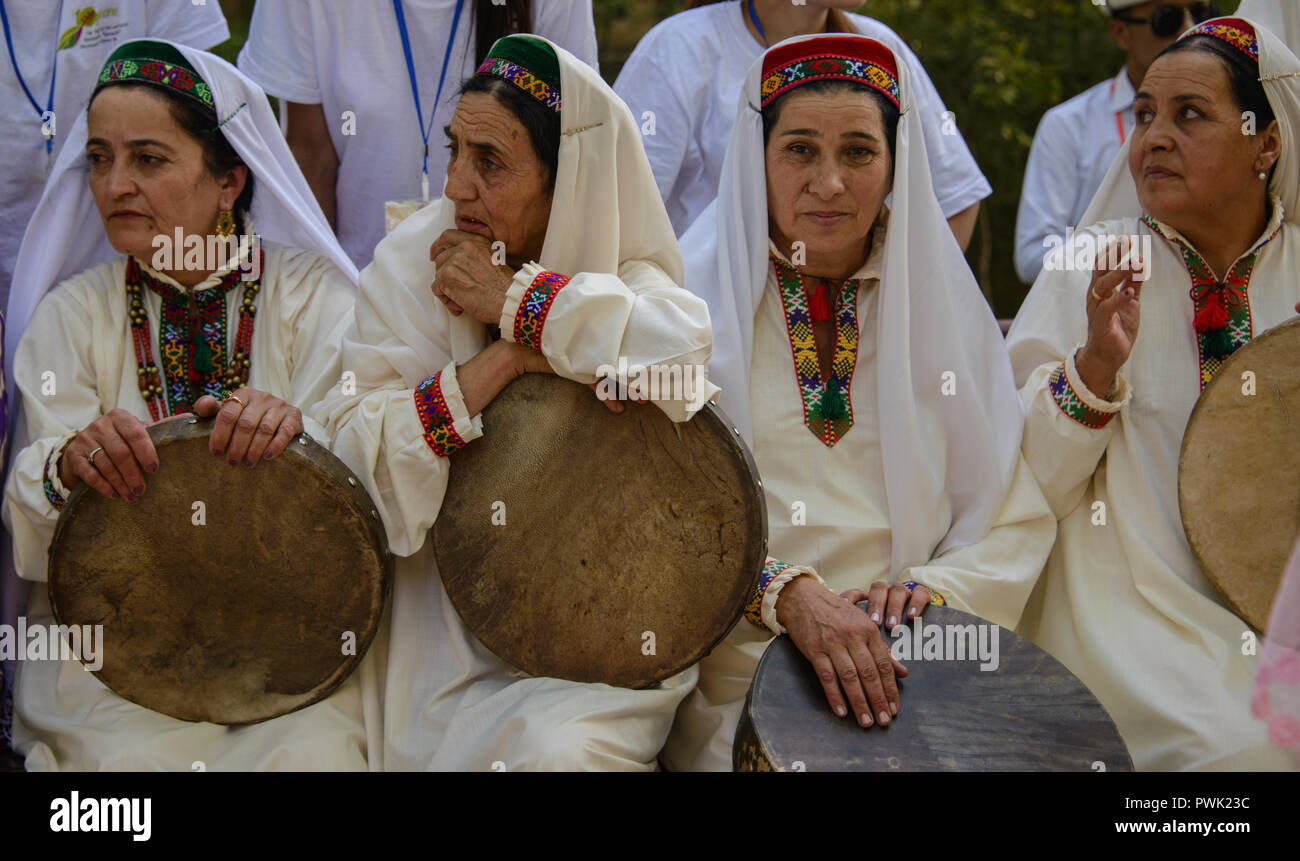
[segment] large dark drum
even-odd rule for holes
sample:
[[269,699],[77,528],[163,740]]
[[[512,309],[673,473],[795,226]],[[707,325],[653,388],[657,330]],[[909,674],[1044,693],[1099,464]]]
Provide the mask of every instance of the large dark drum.
[[529,674],[636,688],[652,685],[694,664],[722,639],[741,616],[766,559],[766,523],[763,496],[750,455],[730,422],[711,404],[680,425],[651,404],[628,403],[624,414],[612,414],[587,387],[552,375],[528,374],[512,383],[483,412],[485,435],[452,455],[450,479],[432,535],[444,588],[469,629],[495,654]]
[[[949,641],[949,627],[966,642],[965,659],[956,649],[944,651],[949,660],[904,660],[910,676],[900,681],[900,714],[885,728],[862,729],[851,717],[839,719],[831,712],[811,665],[786,636],[775,639],[761,658],[732,749],[736,771],[1132,771],[1131,758],[1112,720],[1091,692],[1055,658],[1016,634],[950,607],[930,606],[923,613],[922,646],[935,625]],[[981,671],[978,626],[988,626],[984,642],[993,652],[991,631],[997,629],[997,669]],[[915,639],[910,627],[904,636]]]
[[302,434],[278,457],[250,469],[233,467],[208,451],[211,420],[179,418],[149,428],[161,464],[136,502],[107,499],[83,484],[74,489],[61,513],[50,550],[49,591],[55,618],[63,625],[103,625],[103,665],[96,676],[116,693],[142,706],[183,720],[230,724],[254,723],[302,708],[328,696],[356,667],[377,630],[393,569],[384,531],[367,493],[339,459]]
[[1179,466],[1179,505],[1186,538],[1202,571],[1232,609],[1254,628],[1266,632],[1272,604],[1300,531],[1300,320],[1285,323],[1265,332],[1230,356],[1201,394],[1184,433]]

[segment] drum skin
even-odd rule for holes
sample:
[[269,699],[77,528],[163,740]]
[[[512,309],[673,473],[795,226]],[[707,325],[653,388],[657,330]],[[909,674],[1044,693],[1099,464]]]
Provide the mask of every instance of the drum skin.
[[[733,746],[733,766],[735,771],[1133,771],[1131,758],[1111,718],[1087,687],[1048,653],[1004,628],[998,628],[997,669],[983,672],[980,660],[905,660],[910,676],[900,680],[900,712],[887,727],[861,728],[852,717],[839,719],[831,711],[810,663],[787,636],[777,637],[764,652],[751,686]],[[977,617],[945,606],[929,606],[921,617],[926,626],[991,625]]]
[[653,404],[627,403],[625,413],[613,415],[588,387],[551,375],[528,374],[511,383],[483,412],[484,436],[452,454],[448,487],[431,534],[445,591],[467,626],[491,652],[529,674],[633,688],[652,686],[692,665],[711,650],[737,622],[754,591],[766,557],[766,512],[756,469],[735,428],[710,404],[686,423],[674,423]]
[[180,417],[148,428],[159,457],[159,471],[146,477],[147,491],[136,502],[108,499],[82,483],[72,491],[61,512],[49,553],[49,592],[54,615],[61,625],[103,625],[103,666],[96,674],[109,688],[130,701],[181,720],[231,724],[254,723],[299,709],[325,698],[357,667],[377,629],[393,574],[383,527],[367,493],[343,463],[306,435],[298,435],[280,456],[251,468],[234,467],[208,451],[211,420]]
[[[1188,422],[1180,452],[1179,503],[1184,530],[1193,553],[1205,576],[1240,618],[1259,631],[1266,631],[1271,607],[1300,532],[1300,320],[1294,320],[1265,331],[1229,357],[1200,396]],[[1253,374],[1254,395],[1249,393],[1247,373]]]

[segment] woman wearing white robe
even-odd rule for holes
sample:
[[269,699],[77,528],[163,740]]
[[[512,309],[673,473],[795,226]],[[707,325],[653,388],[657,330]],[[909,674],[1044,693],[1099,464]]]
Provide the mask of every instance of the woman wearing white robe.
[[[653,769],[677,705],[696,681],[694,667],[647,691],[524,676],[487,650],[463,624],[444,590],[429,537],[449,477],[449,452],[493,430],[467,408],[468,366],[520,349],[565,377],[590,385],[602,365],[704,364],[712,344],[706,304],[683,289],[680,254],[642,149],[639,129],[627,109],[591,69],[560,48],[537,37],[500,39],[473,82],[501,66],[528,80],[533,96],[559,110],[560,139],[552,195],[539,257],[515,268],[498,319],[502,341],[493,342],[488,323],[462,310],[444,290],[447,276],[430,256],[441,258],[458,225],[483,232],[482,199],[468,200],[466,167],[453,155],[445,197],[409,217],[377,247],[374,261],[362,272],[355,324],[344,337],[343,368],[355,376],[355,389],[335,388],[315,412],[330,427],[334,451],[360,476],[380,510],[397,563],[390,618],[374,649],[379,701],[366,704],[383,715],[382,739],[371,738],[372,763],[382,749],[384,770]],[[473,96],[504,112],[505,97],[466,92],[450,128],[483,120],[465,107]],[[674,421],[689,419],[689,406],[676,399],[657,403]],[[529,52],[538,64],[558,64],[558,88],[544,82],[548,73],[515,54]],[[468,133],[453,146],[469,149],[474,135]]]
[[[1300,200],[1300,62],[1271,32],[1239,19],[1213,19],[1182,37],[1221,42],[1257,69],[1277,126],[1259,122],[1255,138],[1239,138],[1243,120],[1220,60],[1180,42],[1154,62],[1139,93],[1137,133],[1120,154],[1082,223],[1089,225],[1063,259],[1079,260],[1081,247],[1113,237],[1136,236],[1148,278],[1130,282],[1131,272],[1094,272],[1059,266],[1040,275],[1009,333],[1009,348],[1027,414],[1023,451],[1059,520],[1058,540],[1020,630],[1058,658],[1091,688],[1116,722],[1139,770],[1294,768],[1294,763],[1268,742],[1264,726],[1248,712],[1256,664],[1249,626],[1225,606],[1196,563],[1181,524],[1177,491],[1180,449],[1186,424],[1200,393],[1221,364],[1210,339],[1227,336],[1230,351],[1294,315],[1300,295],[1300,234],[1295,219]],[[1083,380],[1090,375],[1099,388],[1087,344],[1132,328],[1134,340],[1103,399]],[[1181,222],[1189,211],[1214,213],[1220,222],[1183,224],[1202,237],[1235,237],[1232,249],[1195,248],[1186,234],[1148,213],[1197,194],[1215,199],[1214,205],[1172,209]],[[1227,319],[1210,327],[1209,302],[1219,303],[1220,276],[1242,293]],[[1203,93],[1197,101],[1165,103],[1148,91],[1159,85],[1166,96]],[[1218,127],[1229,158],[1200,141]],[[1219,158],[1214,171],[1197,171],[1201,161]],[[1188,72],[1170,62],[1203,64]],[[1137,182],[1150,183],[1140,201]]]
[[[72,128],[19,254],[8,337],[21,412],[5,497],[4,518],[14,537],[14,558],[18,575],[34,583],[26,615],[28,627],[53,624],[47,594],[47,553],[67,488],[60,479],[60,460],[70,455],[79,432],[116,409],[145,424],[155,419],[141,389],[125,282],[130,256],[113,252],[88,184],[87,113],[83,112]],[[260,231],[264,256],[258,293],[242,278],[225,294],[227,357],[233,353],[243,298],[256,298],[249,376],[239,395],[249,402],[267,393],[303,407],[319,399],[339,378],[338,346],[355,297],[355,271],[336,242],[285,144],[263,92],[222,59],[195,49],[155,41],[122,46],[139,66],[139,55],[165,57],[167,47],[179,52],[209,89],[222,132],[255,181],[250,213],[241,213],[246,232]],[[138,706],[113,693],[75,660],[20,660],[15,697],[14,743],[30,770],[355,770],[367,767],[359,681],[352,678],[323,702],[265,723],[239,728],[181,721]],[[216,270],[190,289],[149,265],[153,259],[135,259],[144,280],[153,279],[162,291],[204,291],[219,285],[235,264]],[[164,388],[175,392],[158,339],[162,298],[151,288],[140,293]],[[115,91],[137,100],[159,98],[112,83],[96,97]],[[209,389],[207,379],[197,391],[183,384],[190,402]],[[322,427],[304,416],[306,430],[324,440]],[[101,469],[106,453],[91,451],[90,467]],[[235,416],[235,402],[220,408]],[[151,398],[156,411],[165,398]]]
[[[700,665],[700,683],[681,708],[663,760],[673,770],[730,769],[734,732],[758,661],[773,635],[786,632],[775,608],[786,584],[820,576],[829,592],[858,598],[874,580],[868,607],[885,631],[902,621],[898,584],[917,580],[954,606],[1014,627],[1052,542],[1055,527],[1029,470],[1019,465],[1020,411],[1002,338],[934,198],[909,68],[887,47],[861,36],[791,39],[769,50],[748,72],[717,199],[682,240],[690,288],[708,299],[717,344],[709,375],[723,387],[720,404],[750,444],[763,481],[769,516],[770,561],[748,617]],[[817,78],[820,64],[858,83],[862,93],[831,89],[817,97],[842,99],[843,111],[867,96],[862,76],[901,109],[893,155],[891,204],[881,207],[870,233],[858,237],[857,265],[838,304],[829,300],[838,328],[834,377],[847,398],[848,427],[841,419],[834,434],[808,418],[829,395],[831,380],[808,381],[796,354],[807,285],[784,290],[776,271],[795,268],[768,221],[775,161],[765,162],[765,149],[777,146],[778,127],[765,147],[761,106]],[[832,170],[827,155],[796,206],[856,212],[866,203],[830,191],[862,182]],[[817,136],[789,138],[793,145],[839,153],[819,126]],[[895,715],[855,716],[863,726],[889,723]],[[817,649],[791,633],[806,656]],[[808,269],[817,262],[811,239],[807,244]],[[816,57],[845,58],[847,69]],[[905,695],[897,720],[907,720]]]

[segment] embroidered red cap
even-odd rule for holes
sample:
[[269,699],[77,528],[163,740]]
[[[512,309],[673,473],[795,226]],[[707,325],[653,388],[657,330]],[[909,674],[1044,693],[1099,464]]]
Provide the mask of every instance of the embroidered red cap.
[[885,95],[896,107],[901,108],[897,65],[892,51],[877,41],[859,37],[828,36],[776,46],[764,55],[761,99],[763,108],[790,89],[818,80],[847,80],[867,85]]
[[1187,38],[1200,35],[1217,38],[1236,48],[1249,57],[1252,62],[1258,65],[1259,55],[1257,35],[1253,26],[1246,19],[1222,17],[1203,22],[1188,30],[1181,38]]

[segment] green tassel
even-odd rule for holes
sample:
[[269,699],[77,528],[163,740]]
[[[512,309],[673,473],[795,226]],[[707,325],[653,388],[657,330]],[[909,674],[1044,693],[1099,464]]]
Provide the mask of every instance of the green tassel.
[[1232,342],[1227,328],[1205,332],[1203,336],[1206,351],[1209,355],[1221,358],[1232,353]]
[[212,373],[214,369],[212,352],[196,323],[194,338],[194,367],[197,372],[204,375]]
[[848,414],[847,407],[838,380],[832,379],[826,383],[819,405],[818,412],[822,418],[829,421],[847,418]]

